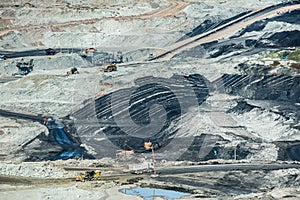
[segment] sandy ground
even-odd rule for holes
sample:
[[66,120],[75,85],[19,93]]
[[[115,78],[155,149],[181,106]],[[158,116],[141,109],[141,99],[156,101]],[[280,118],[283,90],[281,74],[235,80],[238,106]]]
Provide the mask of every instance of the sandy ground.
[[97,200],[95,199],[104,200],[115,200],[119,199],[130,200],[141,200],[143,199],[135,196],[126,195],[118,191],[125,187],[115,187],[107,189],[94,188],[92,189],[80,189],[76,184],[69,186],[53,186],[41,188],[30,188],[19,186],[21,187],[15,186],[16,187],[10,186],[1,185],[0,191],[1,199],[20,200],[18,199],[31,200],[49,200],[53,199],[58,200],[65,200],[84,199],[88,199]]

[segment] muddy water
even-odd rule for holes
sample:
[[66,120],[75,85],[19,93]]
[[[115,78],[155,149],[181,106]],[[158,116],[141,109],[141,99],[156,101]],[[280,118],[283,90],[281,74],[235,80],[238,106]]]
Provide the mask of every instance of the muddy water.
[[155,197],[159,197],[163,198],[167,200],[172,200],[182,198],[182,197],[190,195],[189,193],[177,192],[177,191],[161,189],[152,188],[148,188],[136,187],[137,188],[125,189],[121,189],[120,191],[125,194],[131,195],[135,195],[141,197],[145,200],[151,200]]

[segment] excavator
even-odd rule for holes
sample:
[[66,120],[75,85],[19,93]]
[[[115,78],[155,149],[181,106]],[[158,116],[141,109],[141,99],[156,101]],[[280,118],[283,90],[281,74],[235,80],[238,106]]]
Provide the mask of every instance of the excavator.
[[80,182],[89,181],[93,181],[100,177],[101,176],[101,172],[97,171],[86,171],[85,173],[81,173],[80,175],[76,177],[76,181],[82,181]]
[[33,66],[34,66],[33,62],[33,58],[32,60],[31,58],[29,62],[25,62],[23,58],[22,57],[21,62],[17,62],[16,67],[17,67],[19,72],[15,74],[13,74],[14,76],[17,75],[26,75],[30,73],[32,70],[33,72]]

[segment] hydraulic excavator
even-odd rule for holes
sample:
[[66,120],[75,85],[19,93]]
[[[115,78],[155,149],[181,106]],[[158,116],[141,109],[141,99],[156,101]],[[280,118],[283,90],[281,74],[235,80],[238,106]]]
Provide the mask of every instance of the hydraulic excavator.
[[33,72],[33,66],[34,66],[33,62],[33,58],[32,60],[31,58],[29,62],[25,62],[23,58],[21,61],[22,62],[17,62],[16,67],[18,68],[19,72],[16,74],[12,74],[15,75],[26,75],[30,73],[32,70]]

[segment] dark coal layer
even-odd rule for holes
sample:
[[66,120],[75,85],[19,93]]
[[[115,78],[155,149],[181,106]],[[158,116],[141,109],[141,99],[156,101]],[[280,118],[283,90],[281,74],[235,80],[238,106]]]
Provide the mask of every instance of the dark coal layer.
[[[207,98],[209,93],[205,81],[201,75],[191,75],[189,76],[174,76],[169,79],[149,77],[145,77],[137,80],[136,83],[138,85],[130,89],[123,89],[95,100],[95,105],[98,121],[110,120],[111,125],[107,126],[103,131],[113,144],[114,144],[121,148],[125,146],[140,151],[144,150],[143,143],[150,140],[158,146],[161,146],[168,142],[168,138],[175,134],[176,129],[170,132],[169,128],[171,123],[187,111],[188,108],[198,106]],[[161,130],[157,130],[157,133],[151,133],[151,130],[145,129],[146,126],[152,123],[153,117],[164,123],[161,128]],[[135,126],[128,127],[126,132],[122,126],[132,125],[131,119]],[[113,111],[115,106],[118,110],[121,106],[124,110]],[[112,120],[116,118],[121,120],[118,122]],[[128,110],[131,118],[128,118],[127,112]],[[152,107],[155,105],[161,105],[158,107]]]

